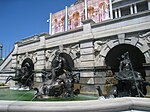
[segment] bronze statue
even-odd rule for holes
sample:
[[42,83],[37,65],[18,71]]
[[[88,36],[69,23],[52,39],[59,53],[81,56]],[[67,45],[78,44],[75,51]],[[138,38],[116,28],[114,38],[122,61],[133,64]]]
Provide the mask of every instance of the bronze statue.
[[32,88],[33,84],[33,74],[31,70],[30,69],[30,64],[29,63],[25,63],[23,67],[21,69],[17,68],[15,69],[16,73],[15,76],[10,76],[7,78],[5,83],[6,83],[11,80],[17,81],[20,87],[23,86],[23,87],[27,87]]
[[66,60],[62,57],[61,57],[59,52],[58,51],[55,53],[55,57],[53,61],[52,62],[52,79],[51,77],[52,82],[52,84],[55,79],[56,78],[63,74],[64,72],[64,64]]
[[120,60],[119,72],[126,71],[132,70],[131,69],[131,64],[130,66],[131,63],[129,57],[129,53],[127,52],[125,53],[121,56],[123,60],[121,62]]
[[52,96],[56,97],[61,96],[68,97],[76,95],[80,93],[80,88],[75,88],[74,86],[75,82],[77,84],[79,84],[79,73],[73,73],[73,72],[70,67],[68,63],[66,58],[62,56],[60,52],[56,52],[55,55],[55,56],[52,62],[52,67],[51,71],[48,72],[45,70],[42,71],[42,75],[43,83],[40,87],[41,88],[34,88],[37,92],[34,98],[39,97],[44,95],[48,96]]
[[119,69],[119,73],[117,74],[115,74],[115,78],[118,80],[118,84],[115,85],[116,90],[114,91],[117,91],[117,95],[118,97],[125,96],[130,96],[134,97],[136,96],[140,97],[142,96],[143,98],[146,93],[144,89],[146,85],[147,86],[150,85],[150,83],[143,80],[145,79],[142,78],[142,74],[136,71],[134,71],[129,55],[129,53],[127,52],[125,53],[121,56],[122,58],[122,60],[120,62]]

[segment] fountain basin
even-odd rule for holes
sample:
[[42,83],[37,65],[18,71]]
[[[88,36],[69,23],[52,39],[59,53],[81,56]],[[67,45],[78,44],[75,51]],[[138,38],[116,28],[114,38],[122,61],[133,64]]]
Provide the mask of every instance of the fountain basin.
[[148,98],[137,98],[129,97],[126,97],[122,98],[106,99],[96,100],[78,101],[73,101],[55,102],[41,102],[29,101],[31,102],[25,101],[0,101],[0,112],[112,112],[129,111],[134,110],[142,112],[146,112],[150,111],[150,99]]
[[127,97],[119,98],[115,98],[105,99],[101,97],[100,98],[93,96],[84,95],[80,95],[73,97],[67,98],[66,96],[65,98],[59,97],[55,97],[57,98],[52,97],[47,99],[36,99],[32,100],[33,96],[35,91],[29,91],[11,90],[7,88],[3,89],[0,89],[0,112],[121,112],[127,112],[135,110],[141,112],[149,112],[150,110],[150,98]]
[[21,89],[16,90],[12,90],[8,88],[2,88],[4,89],[0,89],[0,100],[19,101],[75,101],[90,100],[95,100],[99,97],[95,96],[85,95],[80,95],[82,94],[72,97],[52,97],[44,98],[44,97],[40,99],[33,99],[35,92],[36,91],[30,90],[31,91],[25,90],[19,90]]

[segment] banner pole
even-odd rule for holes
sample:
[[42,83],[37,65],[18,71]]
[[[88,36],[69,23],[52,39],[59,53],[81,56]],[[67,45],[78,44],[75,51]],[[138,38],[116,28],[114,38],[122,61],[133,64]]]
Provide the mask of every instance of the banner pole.
[[68,31],[68,8],[69,7],[65,6],[65,31]]
[[49,33],[51,36],[52,32],[52,13],[50,13],[49,20]]
[[112,6],[112,0],[109,0],[109,4],[110,14],[110,19],[113,19],[113,15]]
[[88,18],[87,5],[87,0],[84,0],[84,6],[85,12],[84,10],[85,14],[85,20],[89,19]]

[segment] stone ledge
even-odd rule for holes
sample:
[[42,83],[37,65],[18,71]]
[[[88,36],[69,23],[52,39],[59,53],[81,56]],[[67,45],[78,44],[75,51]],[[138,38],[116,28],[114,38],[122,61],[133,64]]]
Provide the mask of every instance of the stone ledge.
[[0,89],[9,88],[9,86],[5,85],[7,86],[0,86]]
[[98,100],[80,101],[74,101],[56,102],[39,102],[15,101],[0,101],[0,112],[115,112],[113,111],[117,112],[130,110],[134,110],[149,111],[150,109],[150,103],[149,105],[150,99],[148,98],[137,98],[129,97],[125,97],[123,98],[105,99]]

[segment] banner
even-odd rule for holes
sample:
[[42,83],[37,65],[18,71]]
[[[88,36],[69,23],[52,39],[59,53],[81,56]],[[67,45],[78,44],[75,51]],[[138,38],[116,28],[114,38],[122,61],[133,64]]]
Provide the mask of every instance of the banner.
[[[112,18],[112,8],[111,0],[83,0],[85,1],[71,6],[68,8],[66,5],[65,9],[53,14],[49,17],[51,17],[50,21],[51,23],[50,29],[51,28],[49,32],[51,32],[51,34],[55,34],[55,33],[67,31],[78,28],[78,27],[82,26],[82,21],[86,19],[91,19],[96,23],[98,23],[108,19]],[[110,13],[111,11],[111,14],[108,13]],[[110,14],[111,16],[109,16]]]
[[71,30],[76,28],[82,26],[82,22],[84,19],[84,2],[77,4],[72,6],[68,8],[68,30]]
[[52,34],[54,34],[60,32],[64,32],[64,28],[65,18],[65,10],[62,10],[56,13],[52,14],[52,18],[50,19],[52,20],[51,23],[52,21],[51,26],[52,32],[51,30]]
[[92,19],[94,22],[98,23],[104,20],[110,19],[109,18],[109,4],[108,0],[87,0],[87,5],[88,9],[87,7],[88,12],[87,10],[88,14],[88,19]]

